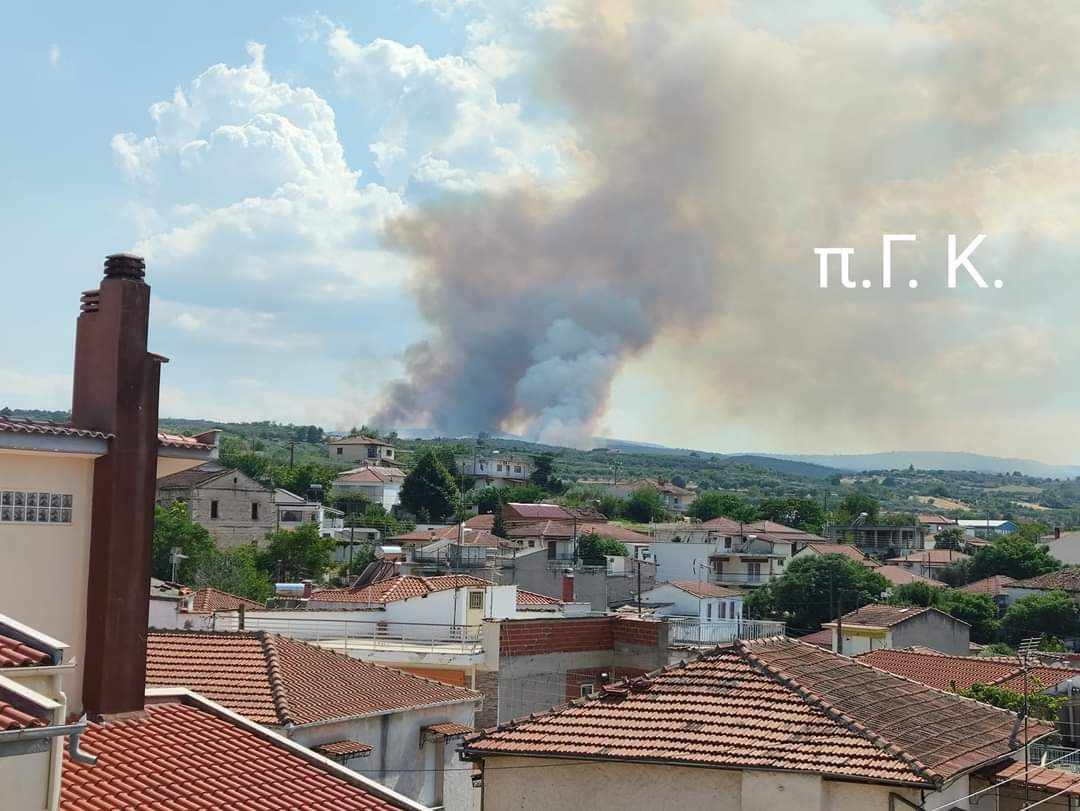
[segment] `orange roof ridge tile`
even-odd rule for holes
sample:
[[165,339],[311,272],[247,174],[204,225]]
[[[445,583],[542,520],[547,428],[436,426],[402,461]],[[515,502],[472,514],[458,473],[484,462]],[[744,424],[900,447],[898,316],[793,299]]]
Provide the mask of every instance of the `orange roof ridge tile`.
[[282,673],[275,636],[267,631],[259,631],[258,636],[264,652],[271,694],[278,717],[283,725],[294,725],[295,723]]

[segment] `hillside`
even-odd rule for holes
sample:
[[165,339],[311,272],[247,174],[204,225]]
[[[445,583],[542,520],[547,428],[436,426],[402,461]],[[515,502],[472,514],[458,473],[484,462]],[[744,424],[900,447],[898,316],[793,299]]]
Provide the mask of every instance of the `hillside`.
[[1028,459],[997,457],[971,453],[931,451],[895,451],[886,453],[817,455],[776,455],[776,458],[804,462],[849,471],[894,470],[912,467],[923,470],[969,471],[1006,474],[1018,471],[1023,475],[1045,478],[1066,479],[1080,477],[1080,465],[1055,465]]

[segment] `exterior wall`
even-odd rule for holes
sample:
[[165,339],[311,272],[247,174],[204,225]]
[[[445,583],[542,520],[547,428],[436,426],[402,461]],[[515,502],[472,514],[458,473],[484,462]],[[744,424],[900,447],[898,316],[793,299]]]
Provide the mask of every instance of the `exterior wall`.
[[336,480],[333,484],[333,490],[338,493],[352,493],[360,495],[374,502],[382,505],[384,509],[389,510],[400,503],[400,483],[362,484],[349,483]]
[[643,594],[643,603],[671,603],[655,610],[657,616],[669,616],[694,617],[704,622],[722,619],[737,618],[742,616],[742,597],[720,598],[698,598],[674,586],[662,584]]
[[[239,471],[227,471],[225,475],[194,488],[158,490],[158,502],[165,505],[181,499],[187,502],[190,517],[209,531],[220,548],[230,548],[249,543],[259,543],[276,527],[276,511],[272,491]],[[251,513],[253,503],[258,505],[258,519],[252,520]],[[212,518],[212,504],[216,500],[218,504],[217,518]]]
[[[918,790],[868,784],[823,780],[819,776],[782,772],[728,770],[628,763],[586,763],[582,761],[530,758],[496,757],[484,761],[483,807],[508,811],[543,809],[547,811],[579,811],[584,807],[601,807],[587,798],[603,798],[602,808],[659,809],[705,808],[716,811],[890,811],[889,793],[894,793],[918,805],[922,799]],[[933,807],[947,801],[947,795],[929,795],[926,807]]]
[[[337,612],[340,619],[377,622],[426,623],[441,625],[468,625],[468,592],[480,590],[479,586],[434,592],[424,597],[420,596],[388,603],[380,608],[357,607],[356,604],[309,600],[308,611],[320,611],[318,618],[331,618],[327,610]],[[503,619],[512,617],[517,613],[516,586],[495,586],[482,589],[485,593],[483,618]],[[314,619],[309,613],[306,617],[302,611],[297,619]],[[284,616],[283,612],[273,612],[277,616]]]
[[49,796],[51,749],[45,751],[15,756],[0,757],[0,807],[14,811],[21,809],[28,811],[39,811],[50,808]]
[[[345,739],[359,741],[375,748],[368,757],[351,759],[344,764],[351,769],[377,781],[427,806],[433,805],[436,799],[437,765],[435,758],[437,746],[433,739],[421,744],[421,729],[425,726],[442,722],[454,722],[473,726],[475,718],[476,705],[473,701],[420,709],[372,717],[349,719],[335,723],[293,728],[290,738],[308,747]],[[460,785],[471,781],[456,756],[457,742],[452,741],[443,748],[443,778],[457,784],[452,788],[455,796],[471,796],[471,786]]]
[[900,648],[916,645],[925,646],[944,653],[967,656],[970,652],[970,626],[932,611],[909,619],[893,627],[890,636],[891,647]]
[[152,628],[165,629],[173,629],[183,627],[180,620],[179,601],[168,599],[156,599],[152,597],[149,604],[148,626]]
[[64,677],[70,712],[81,714],[87,611],[86,607],[93,481],[93,457],[72,454],[0,451],[0,490],[16,490],[69,494],[73,495],[71,523],[0,523],[0,545],[6,561],[17,561],[18,565],[0,566],[0,612],[68,645],[66,660],[76,663],[75,669]]
[[[637,589],[637,562],[630,563],[628,574],[608,575],[605,567],[574,567],[574,599],[578,602],[588,602],[594,611],[606,611],[610,606],[634,601]],[[523,589],[562,599],[562,587],[565,571],[570,565],[550,565],[543,550],[529,554],[515,556],[497,573],[501,583],[515,583]],[[641,586],[643,591],[652,588],[656,582],[656,566],[648,562],[641,562]]]
[[843,648],[838,647],[837,630],[834,626],[832,630],[834,652],[841,651],[844,655],[853,656],[879,649],[893,647],[889,642],[888,632],[884,630],[868,629],[851,629],[845,626],[843,630]]
[[[649,552],[657,564],[656,578],[659,582],[674,580],[698,580],[702,572],[711,570],[711,557],[716,556],[727,556],[723,569],[731,585],[748,585],[750,568],[747,564],[751,559],[760,562],[761,576],[760,583],[764,584],[772,577],[779,577],[790,557],[791,544],[777,544],[774,551],[782,557],[766,557],[762,555],[735,553],[725,548],[723,536],[716,535],[713,539],[705,542],[656,542],[649,545]],[[713,578],[714,582],[725,583],[725,578]]]
[[331,461],[342,462],[367,462],[372,464],[383,463],[388,463],[392,464],[395,460],[395,451],[394,447],[374,445],[331,443],[329,443],[329,457]]

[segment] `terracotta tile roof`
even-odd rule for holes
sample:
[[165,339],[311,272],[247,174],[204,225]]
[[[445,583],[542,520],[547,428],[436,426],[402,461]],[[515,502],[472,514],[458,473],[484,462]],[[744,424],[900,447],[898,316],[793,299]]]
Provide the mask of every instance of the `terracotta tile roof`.
[[32,647],[16,639],[0,634],[0,668],[21,667],[50,664],[51,656],[47,653]]
[[504,509],[508,518],[519,519],[529,519],[538,521],[545,520],[560,520],[565,521],[572,520],[572,516],[560,506],[555,504],[507,503]]
[[[741,595],[738,591],[709,583],[693,580],[674,580],[666,582],[666,584],[678,589],[695,597],[704,598],[731,597]],[[657,587],[665,585],[665,583],[657,583]]]
[[688,529],[696,529],[694,528],[715,530],[724,533],[735,535],[740,534],[743,530],[743,524],[726,517],[721,516],[701,523],[700,525],[688,524]]
[[922,550],[913,552],[903,557],[892,558],[889,562],[903,562],[920,563],[934,565],[947,565],[968,559],[970,556],[964,553],[952,550],[935,549],[931,550]]
[[211,451],[216,447],[213,444],[200,442],[197,438],[162,432],[158,432],[158,443],[162,447],[191,450],[206,451]]
[[464,522],[465,526],[474,529],[490,531],[494,528],[495,514],[479,514],[468,519]]
[[[842,616],[843,622],[846,626],[853,626],[879,628],[887,628],[936,609],[916,606],[898,606],[886,604],[875,604],[871,603]],[[836,621],[825,624],[831,627]]]
[[12,433],[32,434],[105,440],[112,438],[111,434],[92,430],[76,428],[70,425],[45,421],[23,419],[0,416],[0,431]]
[[190,489],[222,476],[233,471],[214,462],[211,462],[172,474],[158,479],[156,485],[158,490],[179,489]]
[[825,538],[810,532],[787,526],[774,521],[765,520],[744,524],[744,531],[750,533],[765,533],[785,539],[795,538],[801,540],[808,540],[826,542]]
[[[967,690],[975,683],[999,686],[1019,692],[1023,692],[1023,673],[1015,659],[954,656],[939,653],[910,650],[880,649],[856,656],[859,661],[877,668],[941,690]],[[1080,672],[1069,668],[1036,667],[1029,670],[1029,688],[1034,688],[1036,678],[1043,689],[1050,688],[1076,675]]]
[[537,606],[558,605],[562,603],[559,599],[538,593],[517,588],[517,606]]
[[[740,643],[646,677],[608,686],[599,693],[552,710],[488,730],[466,741],[465,752],[478,755],[523,755],[659,761],[725,768],[793,770],[876,782],[936,786],[1014,749],[1014,714],[920,685],[795,640],[776,639]],[[1049,730],[1040,724],[1036,735]]]
[[153,632],[147,638],[147,685],[152,686],[189,688],[258,723],[270,725],[306,724],[338,718],[371,715],[476,699],[479,694],[379,665],[372,664],[288,638],[265,633]]
[[823,629],[797,638],[800,640],[798,641],[808,644],[814,645],[818,647],[822,647],[828,650],[832,650],[832,633],[831,629]]
[[376,604],[390,603],[415,597],[421,597],[431,593],[459,588],[492,586],[491,582],[468,575],[458,574],[449,574],[430,577],[410,575],[400,575],[375,582],[358,589],[328,589],[313,591],[310,596],[311,600],[326,602],[350,602]]
[[573,538],[573,525],[563,520],[547,520],[519,524],[508,527],[506,533],[509,538],[536,538],[569,539]]
[[82,748],[99,758],[95,767],[72,762],[65,749],[60,806],[61,811],[99,811],[121,808],[131,811],[169,811],[176,809],[240,808],[261,811],[304,808],[313,811],[367,811],[412,807],[396,801],[359,777],[347,777],[347,771],[307,760],[282,741],[274,741],[206,709],[181,701],[149,704],[143,718],[101,724],[92,722],[82,737]]
[[474,728],[464,724],[448,722],[425,726],[422,730],[438,735],[446,737],[456,737],[475,732]]
[[359,484],[392,484],[404,481],[405,475],[401,469],[390,467],[364,466],[341,473],[334,479],[334,483]]
[[955,525],[957,521],[939,514],[921,513],[917,515],[916,520],[921,524],[932,524]]
[[248,609],[264,609],[264,605],[249,599],[234,595],[211,587],[207,587],[196,591],[193,600],[192,611],[198,613],[209,613],[220,610],[236,610],[242,605]]
[[1062,590],[1068,592],[1080,592],[1080,568],[1068,568],[1011,583],[1011,587],[1043,590]]
[[393,447],[391,444],[375,438],[364,436],[351,436],[353,437],[333,438],[328,439],[327,443],[331,445],[373,445],[385,447]]
[[1000,595],[1006,587],[1018,582],[1014,579],[1006,575],[994,575],[971,583],[962,587],[963,591],[978,593],[985,593],[994,596]]
[[312,747],[315,751],[328,756],[354,756],[370,754],[374,749],[372,746],[356,741],[346,739],[322,744]]
[[[992,784],[1009,781],[1010,793],[1022,791],[1025,783],[1034,788],[1044,790],[1051,794],[1062,792],[1060,796],[1061,800],[1070,797],[1080,797],[1080,774],[1031,764],[1026,769],[1023,762],[1009,761],[1003,764],[988,767],[979,771],[978,776],[987,780]],[[1033,795],[1030,799],[1034,802],[1042,798]],[[1046,808],[1063,807],[1054,805],[1052,801]]]
[[17,708],[11,703],[4,700],[5,696],[10,697],[7,692],[0,688],[0,732],[4,732],[16,730],[47,726],[46,721]]
[[640,543],[648,543],[652,540],[649,536],[619,525],[606,522],[578,522],[578,528],[579,534],[594,533],[602,537],[620,541]]
[[902,567],[890,564],[876,566],[874,573],[881,575],[894,586],[904,585],[910,583],[916,582],[923,583],[930,586],[943,588],[947,585],[945,583],[922,576]]
[[853,545],[815,542],[811,542],[805,547],[821,555],[836,554],[844,555],[859,563],[871,568],[878,567],[878,563],[870,558]]

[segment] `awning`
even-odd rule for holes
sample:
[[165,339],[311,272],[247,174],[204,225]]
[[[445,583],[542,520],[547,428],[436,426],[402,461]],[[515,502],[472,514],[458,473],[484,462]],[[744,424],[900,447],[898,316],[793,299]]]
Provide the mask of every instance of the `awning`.
[[346,739],[318,745],[312,748],[317,752],[332,759],[341,761],[357,757],[367,757],[373,750],[372,746],[353,740]]

